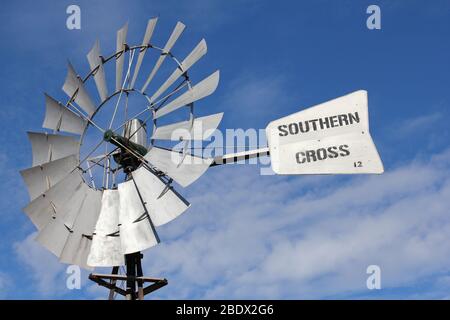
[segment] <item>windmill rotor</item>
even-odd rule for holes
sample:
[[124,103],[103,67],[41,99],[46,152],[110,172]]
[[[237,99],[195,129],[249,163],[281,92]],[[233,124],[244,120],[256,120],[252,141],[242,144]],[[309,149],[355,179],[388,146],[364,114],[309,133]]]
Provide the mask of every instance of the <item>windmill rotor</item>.
[[[43,128],[51,131],[27,133],[32,146],[33,167],[20,171],[30,194],[30,203],[23,209],[39,231],[36,240],[64,263],[75,264],[88,269],[95,267],[117,267],[126,265],[126,257],[157,245],[160,241],[156,228],[171,221],[187,210],[190,205],[171,185],[175,181],[184,187],[192,183],[204,173],[212,160],[208,159],[197,168],[196,164],[184,164],[191,156],[187,150],[174,152],[169,148],[156,146],[159,141],[189,141],[189,132],[205,123],[205,129],[213,130],[217,128],[222,118],[222,113],[198,117],[194,116],[194,103],[212,94],[218,86],[219,76],[218,70],[196,84],[189,78],[188,70],[205,55],[207,50],[206,42],[203,38],[184,59],[177,59],[172,50],[186,27],[179,21],[163,47],[153,44],[152,37],[159,18],[151,18],[148,23],[142,42],[133,46],[127,42],[128,23],[117,32],[115,53],[107,57],[102,55],[99,41],[95,42],[87,57],[90,72],[84,77],[79,76],[74,66],[68,62],[67,73],[62,89],[69,99],[64,103],[45,93],[45,104],[46,108]],[[180,109],[188,109],[187,119],[159,125],[160,119]],[[132,116],[129,98],[133,93],[144,98],[147,106]],[[99,137],[94,146],[84,152],[81,151],[90,128],[94,128]],[[155,86],[157,74],[170,59],[173,69],[159,86]],[[114,108],[109,108],[110,119],[101,126],[97,116],[105,106],[112,103]],[[142,75],[146,57],[156,53],[157,59],[149,73]],[[108,86],[107,77],[108,63],[115,61],[115,83]],[[185,132],[177,139],[173,138],[171,133],[176,130]],[[93,98],[88,90],[95,85],[98,97]],[[119,115],[125,107],[125,114],[118,125]],[[175,164],[172,158],[174,153],[179,155]],[[194,139],[204,139],[198,133]]]
[[[190,207],[190,203],[175,190],[175,186],[187,187],[202,176],[209,167],[270,155],[274,171],[281,174],[382,173],[383,167],[368,130],[367,93],[360,91],[271,122],[266,129],[269,145],[263,148],[209,158],[204,158],[191,152],[189,141],[206,140],[220,124],[224,113],[200,115],[194,114],[194,105],[214,93],[219,83],[220,71],[214,71],[194,83],[188,73],[207,52],[206,40],[201,39],[183,59],[178,59],[173,51],[186,26],[179,21],[161,47],[152,40],[159,18],[151,18],[148,23],[141,43],[132,46],[127,40],[128,23],[118,30],[116,36],[116,52],[104,57],[98,40],[87,54],[89,73],[82,78],[69,61],[62,90],[69,99],[64,103],[45,93],[45,115],[42,127],[48,131],[27,133],[32,147],[32,167],[20,171],[29,192],[30,200],[24,211],[38,230],[36,241],[56,256],[61,263],[75,264],[88,269],[99,267],[113,267],[113,275],[90,274],[91,279],[114,292],[126,295],[131,299],[138,298],[167,284],[167,280],[143,277],[140,252],[155,246],[160,242],[157,228],[177,218]],[[304,135],[298,135],[300,126],[314,123],[327,123],[323,130],[312,130]],[[341,146],[345,144],[348,155],[335,160],[333,156]],[[355,112],[359,121],[349,125],[348,117]],[[116,285],[116,281],[127,281],[126,290]],[[299,158],[304,154],[312,159],[300,163]],[[126,275],[119,275],[119,269],[126,265]],[[329,152],[328,158],[324,156],[322,149]],[[356,167],[359,162],[364,163],[365,167]],[[182,148],[174,149],[174,142]],[[90,95],[94,89],[98,95]],[[152,284],[144,289],[144,283]]]

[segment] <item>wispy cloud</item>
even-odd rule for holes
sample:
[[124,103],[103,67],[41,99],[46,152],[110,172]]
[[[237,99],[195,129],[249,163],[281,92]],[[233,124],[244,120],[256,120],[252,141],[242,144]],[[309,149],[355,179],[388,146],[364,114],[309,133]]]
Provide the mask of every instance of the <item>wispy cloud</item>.
[[[375,264],[381,266],[383,291],[412,286],[430,277],[436,277],[432,282],[433,292],[424,292],[423,297],[446,298],[444,287],[448,287],[445,275],[450,264],[450,244],[447,237],[450,232],[449,202],[450,192],[450,150],[435,155],[428,161],[415,161],[379,176],[365,176],[348,179],[339,177],[299,177],[259,176],[259,170],[252,166],[229,166],[213,169],[185,194],[194,205],[186,214],[167,226],[160,228],[161,244],[145,253],[145,273],[150,276],[168,277],[170,285],[155,294],[156,298],[320,298],[340,296],[372,297],[365,285],[367,276],[365,272],[368,265]],[[68,294],[68,290],[62,288],[65,282],[63,266],[52,256],[32,241],[33,235],[16,245],[17,255],[30,269],[40,294],[54,296],[56,291],[48,288],[60,287],[59,293]],[[107,293],[85,282],[82,294],[99,299]]]
[[398,134],[402,137],[412,134],[417,134],[418,131],[428,129],[440,120],[443,119],[443,115],[438,112],[434,112],[436,113],[426,114],[422,116],[408,119],[406,119],[397,127],[395,129],[396,134]]
[[9,292],[12,288],[13,282],[9,275],[8,274],[4,272],[0,272],[0,299],[3,299],[8,298],[8,294]]
[[37,292],[39,297],[56,297],[64,295],[66,291],[64,275],[65,266],[59,263],[56,257],[39,245],[34,239],[37,233],[33,233],[21,242],[17,242],[14,246],[17,258],[23,263],[30,272],[28,277],[30,278],[32,286]]
[[[450,247],[448,236],[450,229],[449,209],[450,181],[448,174],[450,167],[450,150],[424,162],[414,162],[380,176],[357,177],[347,181],[326,176],[304,181],[302,177],[288,179],[280,177],[259,177],[256,168],[234,167],[212,173],[190,193],[197,195],[189,198],[194,205],[186,215],[160,231],[163,242],[160,246],[147,252],[147,274],[169,277],[171,284],[159,295],[172,298],[321,298],[337,295],[369,293],[365,286],[367,276],[365,272],[368,265],[375,264],[381,266],[383,287],[387,289],[412,285],[424,277],[448,271]],[[237,174],[230,175],[229,169],[238,170]],[[300,192],[301,196],[293,196],[293,191]]]

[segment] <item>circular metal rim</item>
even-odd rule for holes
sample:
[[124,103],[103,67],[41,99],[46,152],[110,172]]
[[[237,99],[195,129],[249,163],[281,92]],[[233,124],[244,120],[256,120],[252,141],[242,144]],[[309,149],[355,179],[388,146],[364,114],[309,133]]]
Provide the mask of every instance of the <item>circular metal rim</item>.
[[[187,84],[188,90],[190,90],[192,86],[192,82],[189,77],[188,71],[184,71],[180,62],[172,52],[165,52],[163,48],[153,45],[150,43],[146,45],[129,46],[128,44],[124,44],[124,49],[116,52],[106,58],[100,56],[102,63],[94,68],[83,78],[78,75],[77,76],[82,82],[84,84],[95,75],[101,65],[104,65],[116,58],[116,59],[127,52],[131,52],[137,50],[142,51],[150,49],[154,49],[160,51],[160,55],[167,55],[176,63],[177,67],[183,72],[182,76],[185,80]],[[123,88],[110,94],[96,106],[95,110],[91,116],[85,115],[87,120],[87,124],[79,139],[80,145],[80,153],[89,126],[92,126],[90,122],[105,104],[118,94],[125,92],[126,94],[133,93],[137,93],[148,99],[148,95],[146,93],[134,88],[123,89]],[[194,116],[194,101],[190,104],[185,106],[189,106],[189,117],[190,125],[192,128],[195,117]],[[73,103],[77,93],[77,90],[69,99],[64,106],[70,110],[69,106]],[[152,119],[148,119],[148,121],[153,120],[153,134],[157,127],[157,119],[154,119],[154,114],[151,115]],[[87,172],[81,167],[81,154],[80,154],[78,166],[83,175]],[[185,156],[189,141],[185,141],[182,151]],[[153,139],[150,139],[150,144],[149,148],[153,147],[154,145]],[[83,179],[89,187],[94,188],[86,181],[83,176]],[[169,184],[173,180],[166,176]],[[111,189],[107,186],[106,188],[103,185],[101,189]],[[153,110],[149,108],[148,111]],[[87,161],[86,158],[83,162]]]

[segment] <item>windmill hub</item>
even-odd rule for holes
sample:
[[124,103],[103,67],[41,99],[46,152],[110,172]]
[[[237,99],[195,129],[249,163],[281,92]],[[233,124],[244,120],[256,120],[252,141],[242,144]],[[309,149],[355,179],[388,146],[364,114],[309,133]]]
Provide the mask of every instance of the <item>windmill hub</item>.
[[124,173],[130,173],[138,168],[141,162],[141,157],[144,157],[147,153],[147,148],[142,144],[146,144],[146,133],[142,121],[137,119],[133,119],[128,122],[124,129],[124,135],[119,135],[110,129],[105,132],[103,137],[104,141],[108,142],[118,147],[120,151],[112,156],[115,162],[124,168]]

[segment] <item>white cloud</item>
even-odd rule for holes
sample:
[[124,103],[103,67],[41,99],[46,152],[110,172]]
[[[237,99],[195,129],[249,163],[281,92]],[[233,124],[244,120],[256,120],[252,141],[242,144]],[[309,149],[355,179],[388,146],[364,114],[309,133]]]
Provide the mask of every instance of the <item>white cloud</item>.
[[65,274],[65,265],[61,264],[56,257],[46,250],[35,241],[36,234],[35,232],[22,241],[14,244],[15,251],[18,258],[30,271],[29,276],[32,281],[32,286],[38,295],[44,297],[56,297],[61,296],[67,293]]
[[407,119],[402,122],[396,129],[395,127],[395,133],[400,135],[402,137],[408,136],[408,135],[417,133],[418,131],[423,130],[429,128],[434,124],[443,118],[443,114],[436,112],[431,114],[426,114],[422,116],[414,118]]
[[38,244],[35,240],[37,233],[33,233],[21,241],[14,243],[14,248],[17,259],[31,272],[25,274],[29,281],[29,287],[34,295],[29,298],[71,298],[71,299],[90,296],[99,295],[99,290],[91,288],[93,283],[88,279],[89,270],[80,269],[80,289],[69,289],[66,284],[69,276],[75,276],[72,270],[70,274],[66,273],[68,265],[60,263],[57,257]]
[[12,285],[12,281],[10,277],[7,273],[4,272],[0,272],[0,299],[4,299],[8,297],[8,293],[10,292]]
[[[212,169],[185,194],[193,205],[186,214],[159,230],[163,243],[145,253],[145,275],[169,278],[169,285],[153,295],[157,298],[321,298],[356,294],[371,298],[371,293],[365,287],[367,265],[378,264],[382,271],[382,286],[385,290],[411,286],[427,278],[436,277],[431,292],[418,292],[410,297],[447,298],[448,278],[444,275],[449,271],[450,259],[450,219],[449,213],[450,181],[450,150],[434,156],[426,161],[414,161],[402,167],[392,169],[380,176],[341,177],[337,176],[300,177],[260,176],[257,166],[225,166]],[[36,287],[41,296],[67,297],[68,292],[65,286],[65,266],[58,263],[57,259],[36,244],[33,234],[15,246],[17,256],[29,268]],[[83,294],[97,298],[107,297],[107,290],[98,288],[84,278]]]
[[162,244],[146,253],[147,274],[169,277],[169,288],[161,290],[160,296],[174,298],[312,298],[355,293],[370,294],[366,287],[366,267],[374,263],[382,267],[382,288],[393,288],[410,285],[422,278],[449,271],[450,261],[450,219],[449,213],[450,182],[449,173],[450,155],[449,151],[440,154],[425,162],[414,161],[406,166],[392,170],[380,176],[362,176],[349,179],[334,177],[260,177],[256,167],[227,167],[211,169],[207,177],[203,177],[189,193],[193,206],[188,213],[177,221],[161,229]]

